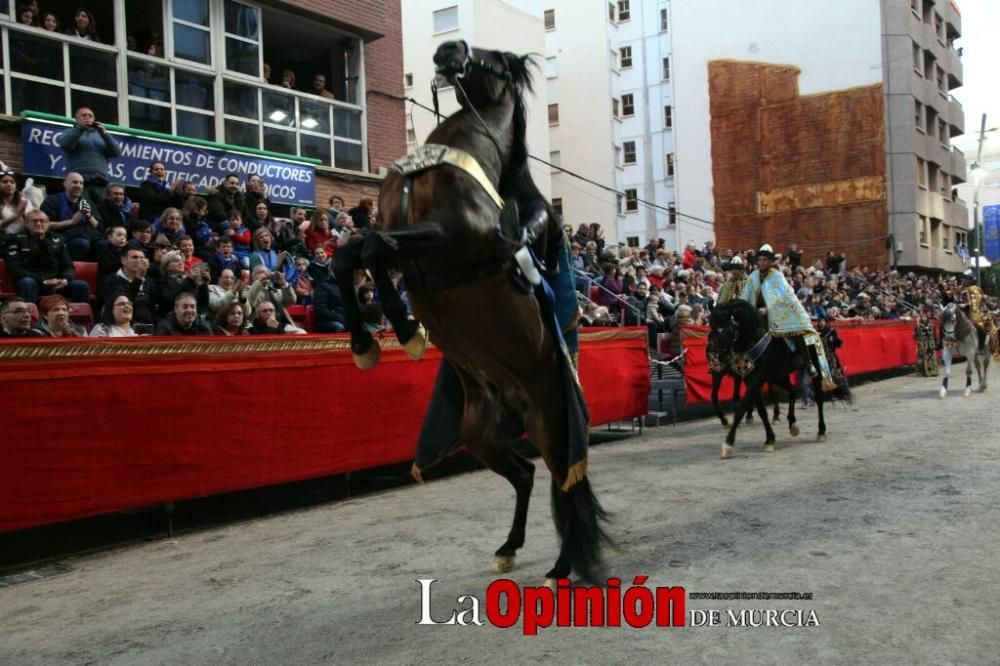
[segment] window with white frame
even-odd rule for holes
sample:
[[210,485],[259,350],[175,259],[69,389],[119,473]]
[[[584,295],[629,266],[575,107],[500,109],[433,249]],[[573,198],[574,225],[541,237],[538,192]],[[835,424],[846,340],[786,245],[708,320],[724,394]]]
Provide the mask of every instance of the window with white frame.
[[670,78],[670,61],[669,57],[662,57],[662,79],[667,82]]
[[558,75],[558,64],[557,57],[553,56],[551,57],[547,57],[545,63],[545,70],[547,78],[556,78]]
[[668,31],[668,11],[665,7],[659,10],[660,24],[660,31]]
[[550,126],[559,124],[559,106],[556,102],[556,104],[548,104],[548,118]]
[[554,212],[561,217],[563,216],[563,202],[562,198],[556,197],[551,199],[552,207]]
[[409,88],[413,86],[414,77],[412,73],[404,73],[404,83],[405,87]]
[[918,215],[919,227],[919,242],[921,246],[926,247],[929,245],[929,235],[928,231],[929,227],[927,217],[922,215]]
[[[113,17],[122,19],[121,30],[103,29],[100,34],[112,43],[80,40],[1,19],[8,57],[0,66],[9,95],[0,94],[0,112],[11,114],[32,110],[68,116],[80,105],[91,106],[101,121],[168,134],[316,158],[326,165],[356,171],[366,168],[363,141],[364,108],[363,45],[359,36],[250,0],[92,0],[98,26],[114,26]],[[317,45],[307,52],[297,47],[305,43]]]
[[609,2],[608,7],[608,11],[609,21],[614,22],[616,19],[616,8],[614,2]]
[[414,129],[410,128],[407,128],[406,133],[406,141],[408,145],[413,146],[416,144],[416,135]]
[[545,30],[554,30],[556,26],[555,19],[555,10],[550,9],[544,11],[544,26]]
[[619,49],[619,67],[623,69],[630,68],[632,67],[632,46],[624,46]]
[[613,152],[614,156],[613,158],[615,167],[619,167],[623,166],[622,147],[618,145],[613,145]]
[[625,201],[625,212],[636,212],[638,209],[637,189],[634,188],[624,189]]
[[915,99],[914,116],[915,124],[917,131],[923,133],[924,131],[924,105],[919,101]]
[[624,198],[622,194],[616,192],[616,211],[618,215],[622,215],[624,212],[623,208],[623,204]]
[[675,174],[675,153],[667,153],[666,158],[666,177],[673,177]]
[[620,118],[620,104],[618,98],[612,98],[612,112],[614,118]]
[[664,129],[672,129],[672,105],[664,105]]
[[635,111],[634,104],[634,94],[628,93],[622,95],[621,100],[622,115],[626,117],[633,116]]
[[458,6],[453,6],[439,10],[433,12],[433,30],[435,34],[441,33],[458,29]]
[[635,164],[637,160],[636,149],[636,142],[631,140],[629,141],[624,141],[622,145],[623,149],[623,164],[628,165]]
[[629,0],[618,0],[618,21],[622,22],[630,20],[630,5]]

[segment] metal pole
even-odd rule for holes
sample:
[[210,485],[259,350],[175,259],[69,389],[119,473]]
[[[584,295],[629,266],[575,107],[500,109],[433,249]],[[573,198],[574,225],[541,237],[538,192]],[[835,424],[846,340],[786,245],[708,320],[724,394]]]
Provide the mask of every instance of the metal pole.
[[981,288],[982,285],[981,278],[980,253],[979,247],[974,249],[974,257],[976,273],[976,284]]

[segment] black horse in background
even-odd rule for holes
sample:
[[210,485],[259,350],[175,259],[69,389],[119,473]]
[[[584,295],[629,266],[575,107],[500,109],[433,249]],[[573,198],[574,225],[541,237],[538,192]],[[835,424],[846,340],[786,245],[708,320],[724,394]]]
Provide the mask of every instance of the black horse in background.
[[[525,431],[551,473],[553,517],[562,546],[548,579],[567,578],[572,570],[591,582],[600,580],[603,511],[592,492],[587,471],[588,416],[569,356],[563,351],[549,301],[536,296],[540,287],[532,287],[532,263],[525,264],[529,246],[550,271],[558,258],[562,234],[558,218],[531,179],[527,162],[525,93],[531,90],[533,58],[469,47],[464,41],[440,44],[434,57],[437,73],[454,86],[461,109],[437,126],[420,149],[396,163],[381,187],[377,227],[337,251],[335,275],[340,285],[351,285],[355,269],[371,269],[385,311],[402,346],[412,358],[420,358],[429,335],[446,358],[435,391],[444,391],[455,416],[446,423],[475,458],[510,482],[516,493],[515,517],[506,542],[495,552],[494,568],[509,571],[523,542],[535,466],[512,448],[511,441]],[[379,343],[363,328],[358,300],[345,291],[344,305],[356,364],[369,368],[378,361]],[[402,270],[415,320],[410,318],[387,274],[389,268]],[[503,414],[515,414],[521,427],[515,432],[503,427]],[[392,402],[409,396],[386,396],[386,409]]]
[[[789,432],[793,437],[799,434],[795,413],[795,395],[790,376],[806,365],[802,354],[791,349],[784,339],[770,335],[766,318],[755,307],[743,300],[736,300],[714,308],[710,320],[709,348],[725,367],[741,367],[748,392],[738,404],[734,419],[722,447],[721,458],[731,458],[737,428],[744,415],[755,407],[764,425],[766,434],[764,452],[774,451],[775,435],[768,418],[761,391],[764,382],[788,392],[790,396],[788,416]],[[824,394],[818,367],[812,380],[818,415],[817,442],[825,441],[827,432],[824,416],[824,401],[840,398],[849,402],[851,398],[849,389],[846,384],[839,385],[835,391]]]

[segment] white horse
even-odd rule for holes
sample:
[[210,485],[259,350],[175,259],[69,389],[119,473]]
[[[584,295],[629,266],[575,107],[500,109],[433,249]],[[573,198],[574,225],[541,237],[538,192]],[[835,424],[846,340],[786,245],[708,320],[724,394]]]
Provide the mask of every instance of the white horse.
[[944,368],[942,383],[939,393],[940,398],[944,399],[947,395],[951,364],[953,355],[960,355],[966,358],[966,382],[964,392],[965,397],[971,396],[972,368],[974,363],[979,383],[979,391],[985,391],[987,387],[986,376],[990,360],[990,340],[986,337],[984,346],[980,345],[979,332],[966,315],[953,302],[943,309],[941,322],[943,348],[942,357]]

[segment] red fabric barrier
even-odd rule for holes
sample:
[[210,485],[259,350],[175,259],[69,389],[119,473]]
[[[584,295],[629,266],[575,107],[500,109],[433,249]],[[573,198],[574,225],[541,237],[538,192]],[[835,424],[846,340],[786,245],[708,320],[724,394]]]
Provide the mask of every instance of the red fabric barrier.
[[[197,339],[124,339],[0,341],[0,371],[5,432],[0,447],[0,532],[159,503],[340,473],[410,460],[440,360],[440,353],[431,346],[422,362],[411,362],[392,339],[384,340],[381,364],[365,372],[355,369],[345,338],[338,336],[296,336],[292,338]],[[582,382],[594,425],[644,415],[650,390],[644,328],[585,333],[580,358]]]
[[[833,323],[844,343],[838,354],[847,376],[852,376],[885,370],[916,363],[916,348],[913,335],[916,322],[896,321],[845,321]],[[683,331],[682,344],[687,351],[685,359],[684,377],[688,404],[711,402],[711,380],[706,353],[708,327],[685,327]],[[731,377],[725,377],[720,388],[720,400],[729,400],[732,396],[733,386]]]

